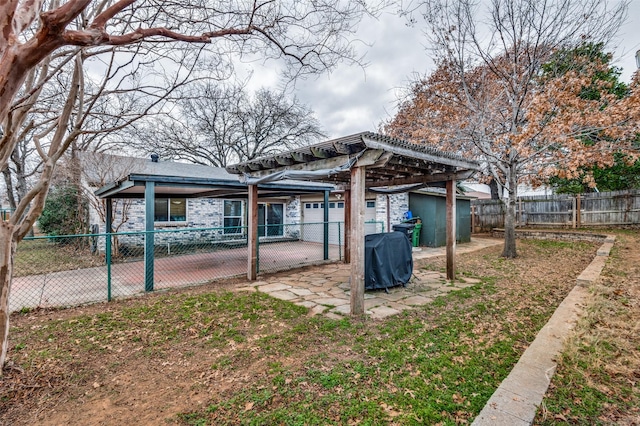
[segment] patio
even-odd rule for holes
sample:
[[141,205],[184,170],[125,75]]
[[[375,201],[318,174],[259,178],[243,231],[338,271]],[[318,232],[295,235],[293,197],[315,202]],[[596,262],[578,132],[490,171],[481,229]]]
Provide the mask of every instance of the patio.
[[[334,319],[350,315],[350,264],[334,263],[306,269],[302,271],[293,271],[289,274],[278,274],[263,280],[250,282],[246,285],[239,287],[235,291],[258,291],[266,293],[273,297],[307,307],[311,316],[321,314]],[[395,287],[388,290],[367,290],[364,295],[365,314],[377,319],[397,314],[403,311],[432,302],[436,297],[477,284],[479,280],[467,277],[452,282],[446,280],[446,272],[431,271],[414,268],[413,277],[406,287]],[[487,238],[472,238],[472,242],[458,245],[457,254],[465,253],[496,245],[502,244],[502,240]],[[413,260],[423,259],[445,255],[446,247],[424,248],[420,251],[413,252]]]
[[[261,280],[240,285],[239,290],[248,291],[263,291],[274,297],[290,301],[310,308],[312,314],[324,313],[329,316],[349,314],[350,289],[349,284],[350,266],[343,263],[327,263],[323,259],[323,244],[303,242],[261,244],[260,253],[260,273],[267,273],[285,269],[307,266],[307,269],[279,273]],[[102,266],[14,278],[10,300],[10,312],[26,309],[73,306],[106,301],[108,293],[107,266]],[[230,277],[246,275],[247,261],[247,247],[229,250],[161,258],[156,258],[154,267],[157,290],[192,286]],[[467,286],[472,280],[465,279],[466,283],[458,282],[447,284],[445,273],[414,270],[414,277],[406,288],[398,287],[390,290],[388,295],[383,291],[372,291],[365,294],[365,307],[368,313],[375,317],[383,317],[417,305],[428,303],[438,295]],[[113,264],[111,271],[111,296],[115,298],[145,294],[145,273],[143,261],[132,262]],[[501,243],[499,239],[473,238],[471,243],[458,245],[457,252],[462,253]],[[445,248],[424,248],[413,253],[414,259],[445,255]],[[341,248],[332,244],[329,251],[330,259],[338,260],[341,256]]]

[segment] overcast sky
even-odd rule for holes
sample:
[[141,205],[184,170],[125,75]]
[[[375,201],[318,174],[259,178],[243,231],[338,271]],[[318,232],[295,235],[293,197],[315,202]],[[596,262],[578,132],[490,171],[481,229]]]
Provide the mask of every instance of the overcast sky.
[[[367,18],[359,25],[358,37],[372,47],[361,46],[362,51],[366,53],[367,66],[364,70],[355,66],[341,66],[332,73],[319,78],[298,82],[293,94],[313,109],[329,138],[339,137],[363,131],[376,131],[380,123],[394,115],[399,88],[406,87],[412,75],[432,72],[434,65],[425,49],[425,42],[419,22],[415,27],[408,27],[405,20],[394,15],[386,14],[377,19]],[[636,68],[635,53],[640,47],[640,0],[633,0],[629,10],[628,21],[618,34],[618,43],[608,49],[614,53],[615,65],[623,68],[622,80],[628,82]],[[277,84],[277,74],[273,68],[266,69],[256,64],[252,86]]]

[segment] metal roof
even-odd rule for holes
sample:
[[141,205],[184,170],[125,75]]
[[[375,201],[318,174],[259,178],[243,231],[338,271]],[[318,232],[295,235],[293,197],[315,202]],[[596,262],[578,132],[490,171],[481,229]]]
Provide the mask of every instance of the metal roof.
[[[477,161],[468,159],[453,153],[440,151],[432,147],[370,132],[363,132],[352,135],[293,150],[272,156],[247,161],[226,167],[227,172],[234,174],[245,174],[255,177],[265,176],[282,171],[322,170],[335,168],[355,157],[366,166],[366,186],[371,187],[400,185],[413,183],[442,182],[454,179],[462,179],[470,176],[481,168]],[[348,170],[322,178],[322,181],[337,184],[344,184],[350,182],[350,174]]]

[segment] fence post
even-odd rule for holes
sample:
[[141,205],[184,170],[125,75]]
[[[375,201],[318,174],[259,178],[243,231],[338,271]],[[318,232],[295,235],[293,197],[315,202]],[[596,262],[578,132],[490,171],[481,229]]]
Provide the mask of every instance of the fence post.
[[577,227],[580,228],[581,226],[581,194],[577,194],[576,207],[577,212],[576,213],[576,217]]
[[323,232],[324,233],[323,238],[323,252],[324,260],[329,260],[329,191],[324,191],[324,204],[323,219],[324,223]]
[[112,299],[112,280],[111,273],[112,251],[112,239],[111,235],[112,227],[112,200],[107,198],[106,203],[106,227],[105,256],[107,272],[107,299],[109,303]]
[[572,228],[575,229],[576,227],[576,214],[577,202],[576,197],[572,197]]
[[517,227],[525,225],[522,222],[522,215],[523,217],[522,210],[522,199],[520,196],[518,199],[518,213],[516,216],[516,225]]

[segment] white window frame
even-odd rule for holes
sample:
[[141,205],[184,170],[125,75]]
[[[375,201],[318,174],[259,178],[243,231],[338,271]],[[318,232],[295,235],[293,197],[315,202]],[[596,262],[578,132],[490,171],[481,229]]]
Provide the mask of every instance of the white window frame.
[[[184,197],[155,197],[154,204],[154,224],[161,226],[185,226],[188,222],[188,199]],[[184,220],[171,220],[171,202],[172,200],[176,201],[179,200],[183,202],[185,206],[185,211]],[[155,205],[158,200],[167,200],[167,221],[156,220],[156,210]]]

